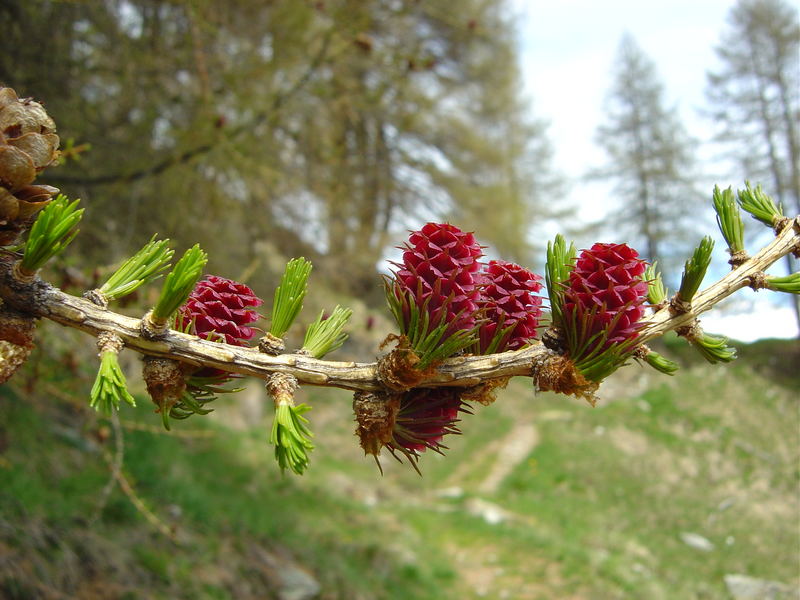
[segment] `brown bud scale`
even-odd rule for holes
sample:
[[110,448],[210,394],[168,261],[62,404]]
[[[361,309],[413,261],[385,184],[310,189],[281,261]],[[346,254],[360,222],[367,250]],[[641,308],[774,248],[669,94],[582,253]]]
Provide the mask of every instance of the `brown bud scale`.
[[749,260],[749,256],[746,251],[741,250],[731,254],[731,258],[727,261],[733,269],[737,268]]
[[297,378],[292,375],[283,373],[272,373],[266,380],[266,387],[268,392],[273,399],[276,406],[281,403],[285,403],[294,406],[294,394],[298,387],[298,383]]
[[393,436],[393,431],[400,406],[400,394],[361,391],[354,394],[353,405],[357,426],[355,434],[359,438],[360,444],[365,453],[377,456],[383,446],[391,441]]
[[13,88],[0,88],[0,245],[8,246],[16,243],[20,234],[29,228],[36,213],[44,207],[59,190],[53,187],[32,184],[40,172],[57,161],[60,139],[55,133],[56,125],[41,105],[29,99],[19,99]]
[[156,412],[169,411],[182,396],[186,389],[185,375],[180,363],[174,360],[151,357],[145,357],[143,367],[143,377],[148,392],[158,408]]
[[272,356],[277,356],[283,353],[285,349],[285,344],[283,339],[277,337],[268,332],[263,337],[259,339],[259,343],[258,345],[259,351]]
[[550,354],[536,359],[533,365],[533,380],[538,390],[543,391],[551,391],[562,394],[585,398],[593,407],[597,400],[595,393],[599,387],[598,383],[586,379],[575,366],[571,359],[566,356]]
[[485,406],[491,405],[496,399],[496,390],[505,388],[510,380],[510,377],[501,377],[503,378],[491,379],[486,381],[477,386],[467,388],[460,394],[461,398],[464,402],[477,402]]
[[6,383],[26,361],[30,354],[32,349],[31,347],[21,346],[0,339],[0,384]]
[[420,359],[410,346],[408,339],[404,336],[397,336],[391,333],[381,345],[382,349],[386,344],[396,341],[397,345],[393,350],[378,359],[377,364],[377,376],[380,382],[391,391],[399,392],[408,390],[415,387],[436,371],[433,364],[423,371],[415,367],[419,364]]

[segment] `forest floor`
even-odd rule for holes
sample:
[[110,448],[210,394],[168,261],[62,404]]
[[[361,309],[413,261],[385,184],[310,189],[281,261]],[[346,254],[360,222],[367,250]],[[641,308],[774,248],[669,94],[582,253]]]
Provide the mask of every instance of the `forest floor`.
[[[279,474],[268,442],[271,412],[257,382],[237,396],[221,400],[214,414],[176,423],[171,434],[163,432],[147,398],[138,393],[139,407],[121,410],[122,451],[116,443],[114,423],[98,418],[85,404],[93,375],[75,364],[66,344],[37,354],[11,384],[0,387],[0,598],[171,598],[386,599],[433,599],[798,598],[800,553],[800,353],[797,341],[771,341],[740,348],[743,359],[726,368],[689,360],[677,377],[660,376],[634,364],[623,369],[604,384],[596,409],[574,399],[533,393],[529,380],[514,379],[495,403],[463,418],[461,436],[451,436],[446,458],[429,452],[419,461],[423,476],[385,456],[382,475],[357,446],[348,393],[328,389],[304,388],[316,445],[308,473],[301,477]],[[121,457],[123,464],[115,481],[113,464]]]

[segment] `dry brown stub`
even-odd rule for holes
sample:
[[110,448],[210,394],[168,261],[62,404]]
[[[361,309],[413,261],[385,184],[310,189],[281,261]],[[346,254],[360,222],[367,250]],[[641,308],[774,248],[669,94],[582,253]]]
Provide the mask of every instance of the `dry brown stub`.
[[181,398],[186,390],[186,380],[184,371],[180,363],[174,360],[152,357],[145,357],[143,367],[143,377],[148,392],[157,407],[156,412],[168,413]]
[[533,367],[533,379],[535,387],[540,391],[551,391],[561,394],[570,395],[585,399],[594,407],[598,399],[595,394],[599,387],[599,383],[586,379],[575,366],[571,359],[567,356],[554,354],[543,354],[534,358]]
[[436,373],[436,366],[432,365],[425,369],[418,369],[420,358],[411,347],[408,338],[402,335],[389,334],[381,345],[381,349],[393,342],[397,342],[396,347],[387,354],[380,357],[377,362],[377,378],[388,389],[395,392],[407,391],[417,386],[431,377]]
[[0,384],[7,382],[27,359],[34,347],[35,319],[29,316],[18,312],[6,306],[0,300]]
[[359,391],[354,394],[353,401],[353,408],[357,424],[356,432],[362,448],[366,453],[377,457],[382,447],[391,441],[396,420],[400,407],[400,401],[401,395],[385,392],[373,392]]

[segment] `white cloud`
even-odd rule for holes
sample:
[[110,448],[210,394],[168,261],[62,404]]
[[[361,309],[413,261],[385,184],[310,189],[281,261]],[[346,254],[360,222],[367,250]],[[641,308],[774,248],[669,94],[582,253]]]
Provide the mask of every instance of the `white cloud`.
[[752,311],[730,314],[719,311],[712,311],[701,316],[701,322],[704,330],[713,333],[722,334],[739,341],[750,342],[766,338],[778,338],[789,339],[797,337],[797,331],[794,327],[795,317],[793,310],[789,307],[777,307],[767,302],[759,302]]

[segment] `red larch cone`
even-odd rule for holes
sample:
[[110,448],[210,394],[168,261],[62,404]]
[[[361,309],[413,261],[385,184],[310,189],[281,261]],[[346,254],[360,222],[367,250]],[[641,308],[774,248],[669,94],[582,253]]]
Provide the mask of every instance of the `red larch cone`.
[[193,323],[193,333],[202,338],[244,347],[255,335],[257,330],[249,326],[261,317],[254,308],[264,303],[248,286],[222,277],[209,275],[198,283],[185,304],[180,308],[177,320],[177,327],[183,331]]
[[482,255],[481,247],[476,241],[473,234],[465,232],[450,224],[427,223],[421,230],[412,233],[404,249],[402,263],[397,263],[398,270],[394,275],[393,292],[402,305],[404,323],[407,328],[410,320],[410,302],[417,306],[421,314],[427,312],[429,319],[429,330],[435,329],[445,319],[449,325],[444,338],[456,331],[474,328],[478,296],[476,275],[480,265],[478,260]]
[[479,329],[480,353],[486,353],[496,336],[506,329],[510,329],[494,348],[494,352],[519,349],[536,338],[541,312],[542,297],[534,295],[542,289],[541,277],[514,263],[494,259],[488,263],[480,277],[481,285],[478,305],[484,322]]
[[582,251],[569,277],[568,286],[564,294],[564,313],[565,327],[573,323],[586,328],[582,333],[582,339],[587,340],[600,332],[605,332],[605,347],[635,338],[637,334],[637,322],[643,317],[648,285],[642,278],[646,265],[635,250],[624,244],[596,243],[590,249]]

